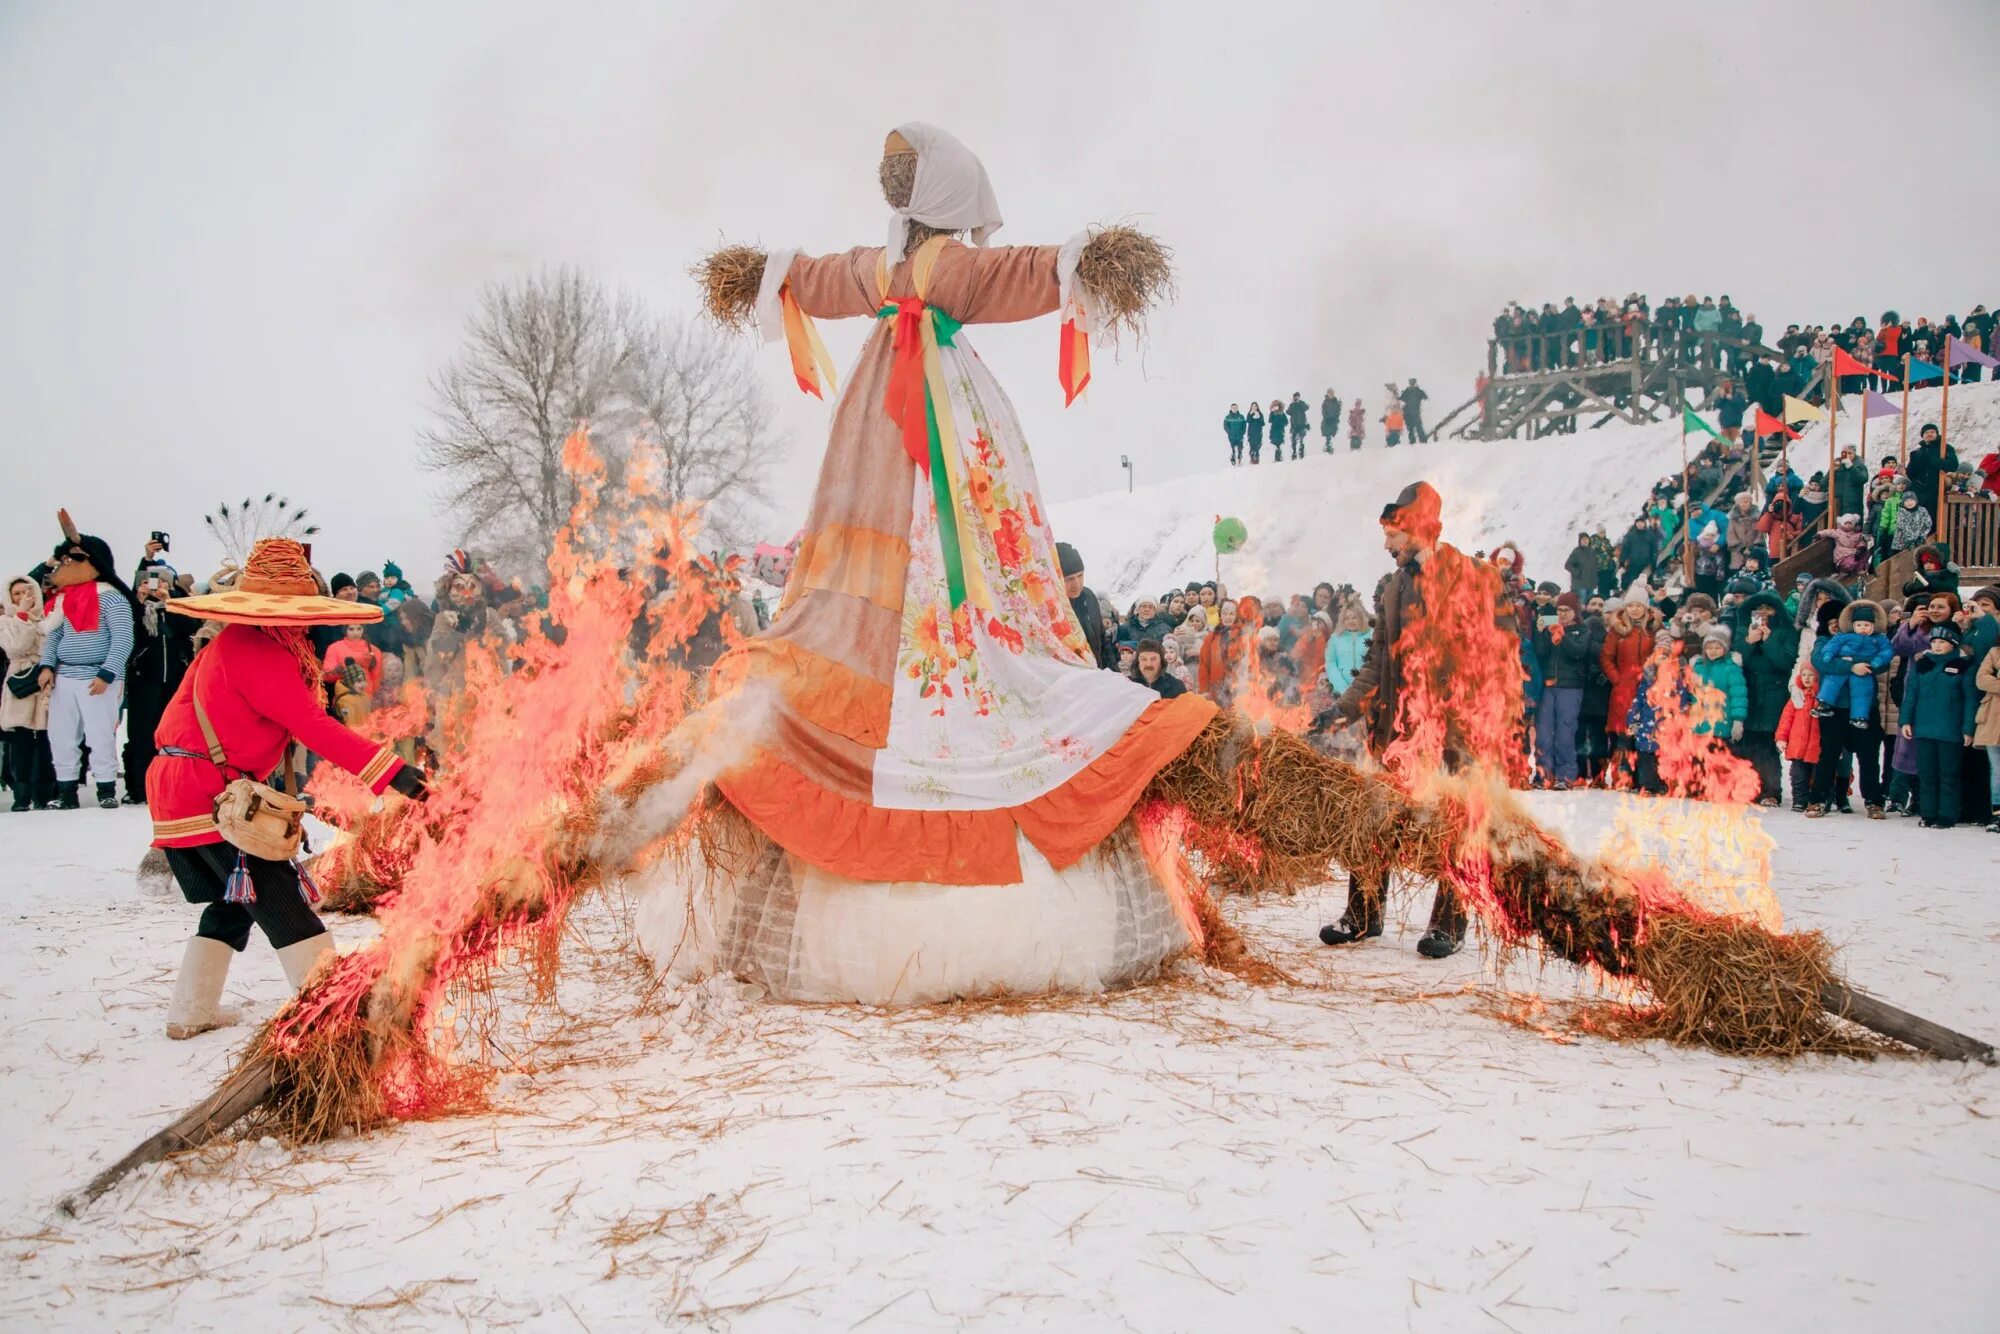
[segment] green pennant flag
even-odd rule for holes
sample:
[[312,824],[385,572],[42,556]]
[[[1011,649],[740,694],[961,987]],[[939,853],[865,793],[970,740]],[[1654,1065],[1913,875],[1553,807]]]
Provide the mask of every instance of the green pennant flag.
[[1692,410],[1683,408],[1683,431],[1704,433],[1727,444],[1727,439],[1716,427],[1712,426]]

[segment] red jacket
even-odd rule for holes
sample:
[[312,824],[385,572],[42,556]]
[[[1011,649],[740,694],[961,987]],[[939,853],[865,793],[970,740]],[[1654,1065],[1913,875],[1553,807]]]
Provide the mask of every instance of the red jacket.
[[[327,760],[356,775],[378,795],[402,766],[390,748],[363,737],[326,714],[302,678],[299,663],[284,645],[254,626],[228,625],[199,653],[165,711],[155,733],[156,745],[190,751],[201,759],[160,754],[147,771],[146,794],[154,825],[154,847],[188,847],[222,842],[213,820],[214,801],[229,780],[241,774],[261,780],[277,767],[292,737]],[[196,689],[233,773],[226,776],[207,758],[207,745],[193,708],[192,694]]]
[[1607,632],[1600,652],[1599,665],[1611,686],[1607,709],[1606,730],[1612,734],[1629,735],[1632,731],[1627,721],[1653,646],[1652,636],[1645,631],[1628,631],[1624,633]]

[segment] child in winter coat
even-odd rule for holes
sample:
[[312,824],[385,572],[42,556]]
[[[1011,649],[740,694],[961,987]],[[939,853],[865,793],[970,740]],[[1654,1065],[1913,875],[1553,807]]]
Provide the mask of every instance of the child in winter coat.
[[1852,513],[1841,516],[1831,536],[1834,546],[1833,568],[1836,575],[1849,579],[1856,578],[1866,573],[1869,567],[1869,537],[1862,529],[1860,516]]
[[[1802,813],[1807,808],[1811,774],[1820,757],[1821,747],[1820,724],[1814,710],[1788,699],[1780,715],[1775,738],[1786,759],[1792,794],[1791,808]],[[1818,674],[1810,665],[1798,668],[1793,683],[1802,699],[1813,700],[1820,685]]]
[[1974,666],[1960,655],[1958,627],[1947,621],[1929,626],[1929,651],[1912,662],[1901,705],[1902,737],[1913,742],[1918,773],[1918,801],[1922,827],[1954,828],[1960,809],[1961,747],[1971,745],[1976,729],[1977,695]]
[[1253,401],[1246,418],[1246,425],[1250,462],[1254,465],[1259,462],[1264,441],[1265,419],[1259,406]]
[[1881,613],[1876,604],[1863,600],[1849,604],[1840,615],[1840,633],[1817,641],[1812,652],[1813,664],[1821,676],[1815,715],[1821,718],[1833,717],[1837,709],[1845,705],[1849,719],[1856,724],[1866,723],[1875,704],[1876,677],[1888,667],[1895,653],[1890,639],[1879,632]]
[[1929,510],[1922,505],[1914,492],[1904,491],[1898,506],[1894,511],[1890,527],[1890,551],[1897,553],[1919,546],[1931,534],[1932,520]]
[[1382,419],[1386,435],[1386,446],[1392,448],[1397,446],[1400,442],[1405,423],[1402,409],[1392,401]]
[[1710,626],[1701,637],[1701,656],[1688,666],[1696,697],[1691,710],[1691,731],[1698,736],[1719,737],[1731,742],[1741,741],[1748,708],[1748,689],[1741,667],[1730,652],[1731,633],[1726,625],[1718,623]]
[[1347,421],[1351,452],[1361,450],[1365,435],[1366,413],[1362,404],[1358,399],[1349,410]]

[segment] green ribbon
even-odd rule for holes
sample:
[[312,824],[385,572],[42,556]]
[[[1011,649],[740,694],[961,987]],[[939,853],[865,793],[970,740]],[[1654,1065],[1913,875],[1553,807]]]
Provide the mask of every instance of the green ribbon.
[[[929,377],[925,374],[925,406],[929,453],[929,472],[951,607],[955,612],[967,599],[956,509],[944,460],[942,440]],[[952,346],[955,335],[963,324],[939,308],[926,306],[939,348]],[[877,319],[894,317],[899,313],[897,305],[890,304],[878,311]]]

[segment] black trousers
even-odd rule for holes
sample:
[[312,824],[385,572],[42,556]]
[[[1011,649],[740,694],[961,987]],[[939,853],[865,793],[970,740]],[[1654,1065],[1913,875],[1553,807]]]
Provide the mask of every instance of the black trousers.
[[1883,787],[1880,773],[1881,731],[1872,721],[1857,726],[1851,719],[1836,716],[1821,720],[1821,755],[1813,769],[1809,801],[1826,806],[1847,797],[1847,784],[1844,775],[1853,771],[1846,762],[1851,757],[1852,766],[1859,769],[1864,804],[1874,806],[1883,805]]
[[1752,764],[1758,776],[1760,786],[1758,799],[1782,799],[1780,759],[1776,746],[1773,732],[1746,732],[1733,749],[1738,756]]
[[56,800],[54,771],[47,732],[14,727],[4,732],[4,751],[0,751],[0,762],[4,762],[6,785],[12,792],[15,802],[26,805],[43,805]]
[[1936,826],[1953,827],[1958,823],[1961,802],[1962,746],[1957,740],[1945,741],[1916,738],[1913,743],[1918,770],[1918,799],[1920,817]]
[[290,862],[278,862],[246,855],[245,860],[257,901],[246,905],[224,902],[227,881],[236,864],[238,851],[226,843],[165,849],[166,859],[188,903],[206,904],[197,932],[199,936],[223,942],[238,953],[246,947],[252,925],[259,927],[275,950],[324,933],[325,926],[305,900],[295,867]]
[[145,777],[156,755],[154,735],[170,697],[161,683],[149,682],[133,683],[126,696],[126,736],[122,757],[127,796],[142,801],[145,794]]

